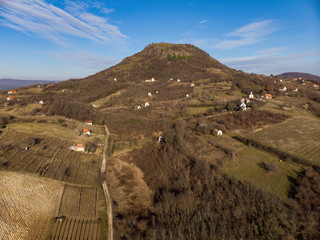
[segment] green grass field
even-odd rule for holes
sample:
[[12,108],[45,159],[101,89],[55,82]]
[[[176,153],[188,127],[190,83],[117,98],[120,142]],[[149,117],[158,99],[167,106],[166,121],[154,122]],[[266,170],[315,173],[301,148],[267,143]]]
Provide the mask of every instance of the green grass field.
[[262,143],[279,149],[311,161],[316,164],[320,165],[320,120],[316,118],[308,117],[296,117],[284,122],[279,124],[270,126],[263,129],[247,135],[250,138],[258,141]]
[[[286,162],[280,162],[279,159],[269,154],[255,149],[251,147],[244,147],[241,151],[237,153],[236,157],[231,160],[224,165],[223,170],[228,176],[233,177],[241,181],[247,181],[259,188],[265,190],[265,191],[278,196],[284,200],[288,200],[288,192],[290,188],[290,182],[288,177],[296,178],[297,173],[300,169],[299,166]],[[275,167],[277,169],[269,174],[259,165],[262,161],[267,164],[273,164]]]

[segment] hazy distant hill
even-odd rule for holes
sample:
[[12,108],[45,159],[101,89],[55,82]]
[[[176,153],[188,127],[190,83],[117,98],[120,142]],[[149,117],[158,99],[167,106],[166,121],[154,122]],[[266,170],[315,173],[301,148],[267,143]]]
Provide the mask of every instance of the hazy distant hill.
[[307,73],[295,72],[285,72],[287,73],[283,73],[278,75],[279,77],[288,78],[300,78],[300,77],[307,80],[311,80],[320,82],[320,76],[315,75]]
[[28,86],[36,84],[43,84],[51,82],[55,82],[56,83],[60,81],[56,81],[40,80],[30,80],[12,79],[0,79],[0,90],[7,90],[12,88],[16,88],[24,86]]

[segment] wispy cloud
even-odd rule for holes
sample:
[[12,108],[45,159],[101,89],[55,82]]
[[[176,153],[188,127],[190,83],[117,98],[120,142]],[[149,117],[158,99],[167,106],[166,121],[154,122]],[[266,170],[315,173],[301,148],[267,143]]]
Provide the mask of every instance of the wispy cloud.
[[117,26],[108,23],[107,19],[93,14],[86,11],[87,7],[84,2],[72,5],[66,8],[66,11],[50,4],[43,0],[0,0],[0,25],[8,27],[28,34],[32,34],[49,39],[57,43],[66,44],[65,36],[69,35],[93,40],[102,43],[108,44],[129,38],[121,32]]
[[105,2],[102,2],[94,0],[76,0],[78,1],[70,0],[64,0],[64,5],[67,7],[65,8],[70,14],[70,12],[76,15],[77,15],[81,12],[86,11],[90,8],[96,9],[105,14],[109,14],[115,11],[113,8],[107,8],[104,3]]
[[288,49],[288,47],[282,46],[281,47],[277,47],[269,48],[257,51],[254,53],[263,54],[268,54],[272,55],[277,54],[283,51],[284,50]]
[[237,47],[249,45],[254,44],[263,40],[264,40],[265,36],[266,36],[271,33],[276,29],[273,25],[274,21],[272,20],[267,20],[263,21],[251,23],[239,28],[232,32],[226,35],[227,37],[232,38],[238,38],[236,39],[229,39],[223,40],[214,45],[213,48],[218,49],[232,49]]
[[208,20],[202,20],[198,23],[203,24],[209,22]]
[[120,62],[120,59],[107,57],[94,53],[93,53],[86,51],[60,51],[58,52],[49,52],[48,55],[53,58],[68,62],[76,66],[96,71],[107,68],[116,64]]
[[276,74],[289,71],[293,71],[310,72],[314,74],[320,74],[319,66],[320,58],[320,49],[318,49],[313,51],[296,53],[284,55],[271,54],[267,51],[262,54],[253,55],[249,56],[234,58],[218,59],[223,63],[231,67],[249,72],[271,74],[271,73]]

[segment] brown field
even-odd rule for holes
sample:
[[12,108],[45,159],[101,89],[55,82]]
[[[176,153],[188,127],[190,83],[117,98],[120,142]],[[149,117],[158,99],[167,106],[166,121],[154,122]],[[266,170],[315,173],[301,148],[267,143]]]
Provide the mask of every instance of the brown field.
[[114,202],[116,202],[116,208],[115,212],[125,213],[137,213],[146,214],[152,202],[152,192],[149,188],[145,182],[143,178],[144,176],[141,170],[132,163],[128,163],[129,155],[123,154],[112,159],[107,166],[107,174],[106,172],[107,181],[110,186],[110,191]]
[[52,240],[80,240],[84,239],[89,240],[94,240],[98,239],[99,235],[99,230],[100,224],[99,220],[94,219],[76,218],[71,218],[67,217],[64,221],[60,222],[61,221],[55,221],[54,228],[53,232],[50,238]]
[[0,172],[0,235],[0,239],[8,240],[25,239],[43,239],[47,236],[49,228],[50,220],[54,215],[58,208],[59,199],[63,188],[63,185],[57,182],[28,175],[10,172]]

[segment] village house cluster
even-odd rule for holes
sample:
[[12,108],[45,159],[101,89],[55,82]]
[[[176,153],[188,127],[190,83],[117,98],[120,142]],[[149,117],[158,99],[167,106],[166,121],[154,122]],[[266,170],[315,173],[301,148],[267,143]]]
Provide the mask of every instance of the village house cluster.
[[8,92],[9,96],[7,96],[6,100],[9,101],[16,99],[16,97],[11,94],[16,94],[17,91],[15,90],[9,90]]
[[[70,147],[71,150],[81,152],[85,152],[85,144],[82,143],[78,143],[73,145]],[[91,130],[92,129],[86,128],[81,131],[79,131],[79,134],[85,134],[83,135],[91,136],[93,131]],[[93,121],[91,120],[86,120],[84,123],[87,125],[91,126],[93,125]]]

